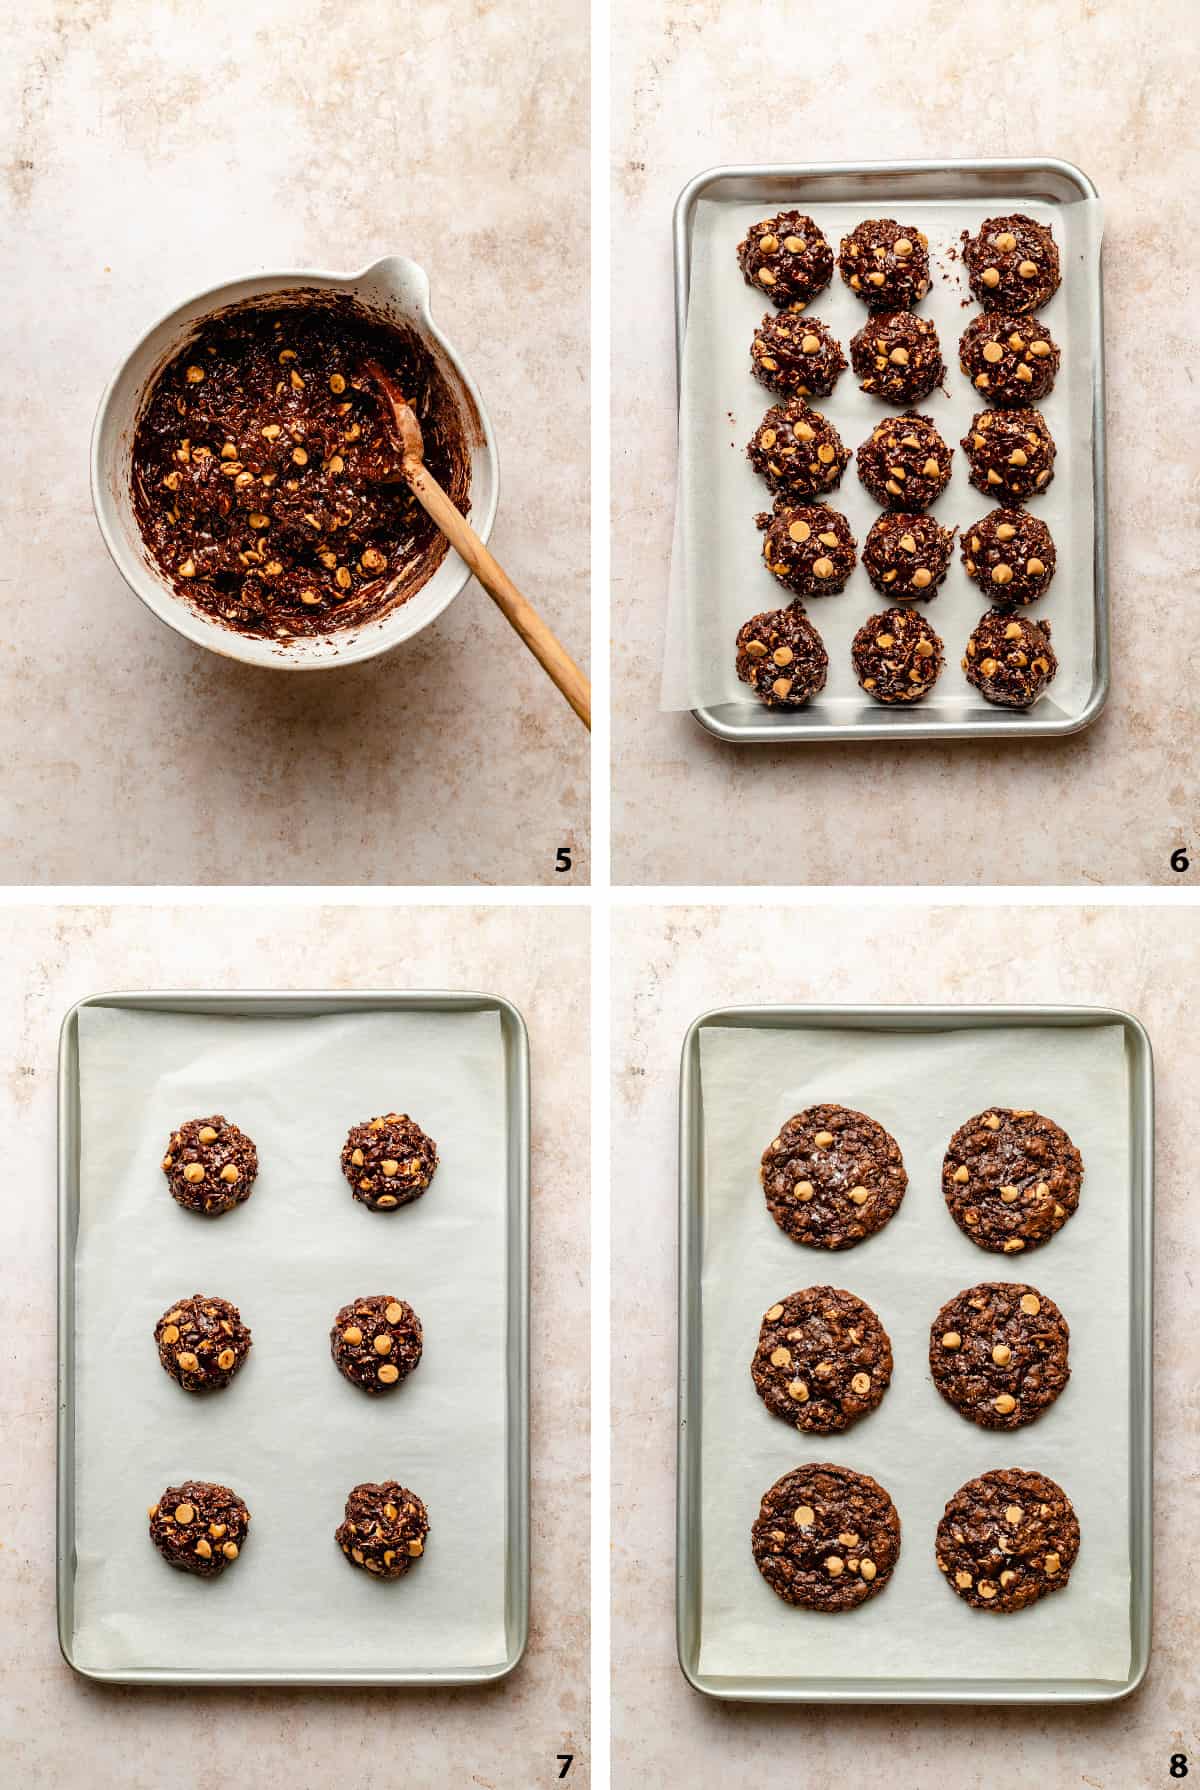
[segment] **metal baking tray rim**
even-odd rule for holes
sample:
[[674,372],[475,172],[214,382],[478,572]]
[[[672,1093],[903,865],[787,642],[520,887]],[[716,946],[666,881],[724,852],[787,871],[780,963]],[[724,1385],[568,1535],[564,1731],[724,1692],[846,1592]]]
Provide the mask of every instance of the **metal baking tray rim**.
[[[958,721],[933,721],[913,710],[846,725],[836,725],[806,716],[774,721],[762,717],[735,725],[722,718],[723,709],[735,705],[703,706],[690,711],[696,721],[707,732],[731,745],[894,741],[901,730],[922,741],[1005,738],[1015,732],[1019,738],[1065,738],[1085,730],[1099,717],[1109,697],[1111,680],[1107,562],[1106,453],[1104,413],[1105,376],[1102,280],[1098,271],[1093,295],[1096,356],[1093,396],[1094,574],[1095,663],[1092,690],[1081,713],[1064,721],[1016,713],[983,713],[968,726]],[[727,179],[801,180],[816,177],[867,177],[894,174],[939,174],[1041,171],[1071,182],[1087,199],[1100,200],[1097,186],[1080,167],[1057,157],[850,162],[821,164],[734,164],[713,166],[698,173],[681,190],[673,210],[676,372],[678,389],[689,296],[691,221],[696,203],[710,184]]]
[[[57,1234],[58,1345],[56,1515],[56,1597],[58,1646],[64,1661],[77,1675],[97,1682],[171,1686],[220,1685],[418,1688],[491,1684],[511,1675],[523,1658],[529,1640],[529,1313],[530,1093],[528,1029],[520,1010],[504,997],[488,992],[432,990],[254,990],[238,991],[192,990],[110,990],[79,999],[67,1012],[60,1027],[58,1063]],[[84,1667],[74,1659],[70,1623],[73,1604],[73,1564],[68,1549],[73,1498],[74,1212],[70,1196],[78,1143],[77,1020],[83,1008],[115,1006],[154,1011],[225,1012],[234,1007],[280,1017],[292,1009],[314,1014],[362,1009],[493,1010],[500,1015],[507,1062],[510,1128],[507,1182],[510,1211],[508,1264],[512,1287],[508,1323],[513,1442],[509,1451],[507,1492],[510,1509],[508,1528],[507,1649],[503,1660],[475,1668],[396,1672],[357,1669],[346,1672],[184,1672],[174,1668],[111,1670]]]
[[[1152,1045],[1142,1022],[1123,1009],[1077,1005],[869,1005],[766,1004],[719,1007],[702,1012],[687,1029],[681,1048],[678,1151],[676,1550],[676,1657],[682,1675],[697,1694],[720,1701],[770,1703],[1038,1705],[1115,1703],[1130,1697],[1144,1682],[1150,1662],[1153,1591],[1153,1420],[1154,1082]],[[1131,1284],[1144,1316],[1132,1335],[1130,1393],[1137,1419],[1131,1470],[1131,1663],[1129,1677],[1120,1684],[1096,1680],[1044,1681],[1036,1686],[966,1679],[953,1686],[892,1679],[876,1691],[838,1679],[787,1681],[788,1689],[748,1680],[706,1677],[691,1663],[687,1638],[692,1561],[688,1425],[693,1374],[687,1296],[691,1255],[699,1249],[690,1196],[698,1169],[694,1138],[699,1079],[698,1033],[707,1026],[790,1027],[801,1025],[875,1029],[882,1021],[891,1031],[951,1029],[957,1024],[1121,1024],[1135,1050],[1131,1078],[1142,1115],[1141,1134],[1133,1138],[1131,1192],[1142,1226],[1134,1233]]]

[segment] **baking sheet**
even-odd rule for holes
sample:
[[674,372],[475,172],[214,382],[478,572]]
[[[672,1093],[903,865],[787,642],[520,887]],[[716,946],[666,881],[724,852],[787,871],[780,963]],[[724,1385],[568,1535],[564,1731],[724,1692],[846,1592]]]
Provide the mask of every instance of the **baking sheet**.
[[[691,1489],[699,1520],[699,1675],[710,1680],[957,1681],[986,1695],[988,1685],[1078,1679],[1123,1685],[1131,1670],[1131,1155],[1129,1077],[1122,1025],[953,1027],[940,1032],[704,1027],[698,1031],[703,1108],[703,1209],[699,1216],[701,1261],[699,1484]],[[826,1459],[872,1474],[893,1496],[904,1528],[899,1563],[886,1592],[838,1620],[788,1607],[771,1592],[753,1564],[748,1537],[763,1492],[793,1465]],[[1059,1400],[1033,1426],[995,1435],[966,1422],[937,1394],[928,1372],[928,1329],[944,1301],[976,1281],[1024,1279],[1056,1300],[1070,1324],[1072,1378]],[[943,1586],[932,1555],[936,1526],[948,1498],[968,1478],[1008,1465],[1041,1469],[1064,1486],[1081,1520],[1082,1546],[1068,1589],[1007,1620],[974,1611]],[[793,1245],[766,1214],[757,1175],[762,1149],[791,1113],[831,1098],[875,1116],[899,1141],[911,1181],[899,1213],[880,1233],[850,1251],[827,1254]],[[995,1256],[972,1245],[944,1211],[940,1165],[952,1131],[987,1105],[1033,1105],[1061,1122],[1083,1153],[1085,1176],[1079,1209],[1056,1239],[1024,1260]],[[846,1286],[876,1309],[894,1344],[895,1376],[879,1410],[838,1437],[810,1437],[772,1418],[754,1392],[748,1369],[763,1311],[784,1294],[813,1283]]]
[[[271,1019],[83,1006],[78,1021],[80,1160],[75,1276],[75,1550],[73,1661],[81,1670],[338,1676],[475,1671],[505,1662],[509,1519],[507,1484],[508,1144],[505,1055],[498,1011],[373,1011]],[[236,1566],[212,1583],[167,1570],[147,1540],[145,1510],[166,1486],[191,1476],[232,1484],[252,1510],[251,1536]],[[159,1165],[166,1137],[180,1118],[216,1110],[235,1118],[257,1141],[261,1171],[249,1202],[215,1221],[198,1220],[169,1199]],[[440,1168],[427,1195],[388,1218],[352,1201],[337,1158],[351,1122],[396,1107],[411,1111],[439,1142]],[[229,1389],[207,1399],[184,1397],[158,1364],[152,1325],[173,1300],[200,1289],[236,1302],[255,1335],[251,1356]],[[424,1325],[423,1362],[394,1397],[368,1401],[340,1378],[329,1356],[328,1329],[343,1302],[370,1292],[391,1292],[412,1302]],[[419,1493],[430,1510],[431,1538],[418,1570],[391,1584],[350,1569],[332,1540],[351,1486],[392,1476]]]
[[[1096,712],[1101,648],[1097,635],[1093,414],[1101,353],[1096,295],[1102,224],[1098,199],[1058,204],[1022,191],[1014,173],[1008,193],[1000,170],[990,191],[959,200],[961,170],[947,168],[932,198],[906,197],[902,177],[864,174],[852,198],[821,201],[821,168],[791,185],[774,178],[767,194],[733,199],[719,182],[695,201],[690,230],[690,283],[680,365],[678,484],[661,707],[717,710],[725,728],[767,727],[772,737],[802,737],[817,727],[909,733],[1029,730],[1032,720],[1068,731]],[[1029,613],[1050,621],[1060,670],[1049,692],[1028,715],[998,711],[967,684],[960,665],[967,637],[989,605],[962,568],[957,538],[950,571],[927,612],[946,646],[946,666],[931,695],[910,709],[888,711],[865,696],[854,677],[849,646],[863,620],[888,606],[859,564],[842,593],[805,604],[830,654],[826,689],[800,712],[767,711],[736,677],[733,644],[739,626],[756,612],[785,605],[792,597],[764,568],[754,516],[772,507],[772,495],[746,459],[745,444],[775,396],[750,375],[749,345],[755,328],[772,306],[743,282],[734,251],[750,225],[788,204],[812,213],[836,252],[843,236],[866,216],[899,215],[929,235],[932,284],[919,309],[936,323],[947,370],[944,387],[913,407],[931,416],[953,452],[951,483],[930,512],[944,525],[965,529],[995,506],[969,484],[961,440],[982,403],[958,367],[957,341],[977,313],[958,257],[962,229],[975,229],[985,216],[1020,210],[1052,226],[1060,249],[1064,282],[1041,313],[1063,352],[1055,388],[1040,406],[1058,448],[1055,480],[1029,508],[1048,523],[1058,548],[1058,568],[1049,592]],[[813,403],[834,422],[852,456],[878,421],[901,410],[862,393],[849,366],[830,397]],[[869,314],[836,273],[809,310],[828,324],[849,361],[849,343]],[[879,508],[861,485],[853,458],[829,503],[847,516],[860,551]]]

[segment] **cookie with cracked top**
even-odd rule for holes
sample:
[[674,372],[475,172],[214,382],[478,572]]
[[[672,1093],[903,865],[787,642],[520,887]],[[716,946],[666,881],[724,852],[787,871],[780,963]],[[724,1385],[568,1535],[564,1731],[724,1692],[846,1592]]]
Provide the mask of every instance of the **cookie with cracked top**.
[[858,1111],[835,1104],[819,1104],[791,1117],[764,1151],[759,1174],[771,1218],[795,1241],[811,1247],[835,1250],[851,1248],[883,1227],[897,1212],[909,1181],[898,1144],[879,1123]]
[[351,1127],[341,1154],[341,1167],[356,1200],[376,1211],[388,1211],[415,1201],[428,1189],[438,1165],[437,1144],[406,1114],[389,1113]]
[[955,1593],[974,1608],[1002,1613],[1017,1611],[1066,1586],[1080,1547],[1080,1526],[1069,1497],[1057,1482],[1034,1470],[1010,1469],[989,1472],[962,1485],[948,1502],[937,1529],[936,1564]]
[[882,508],[907,512],[926,510],[945,489],[950,480],[952,453],[929,416],[909,412],[880,422],[857,451],[857,469],[861,482]]
[[860,686],[875,700],[886,705],[910,704],[923,698],[936,682],[944,663],[943,642],[924,615],[912,607],[894,607],[869,617],[853,638],[851,657]]
[[1026,316],[1046,304],[1058,288],[1061,278],[1059,252],[1051,229],[1023,213],[986,219],[975,236],[962,231],[963,259],[972,293],[985,309]]
[[251,1333],[236,1306],[223,1298],[196,1294],[178,1301],[157,1321],[154,1334],[162,1369],[187,1392],[223,1389],[229,1384],[245,1360],[252,1345]]
[[1004,312],[984,312],[968,325],[959,342],[960,369],[989,403],[1004,407],[1025,407],[1040,400],[1052,390],[1060,364],[1060,351],[1045,325]]
[[430,1527],[427,1509],[418,1496],[394,1480],[380,1483],[363,1482],[352,1489],[346,1501],[344,1522],[335,1531],[335,1539],[348,1562],[380,1579],[397,1579],[406,1575],[423,1554]]
[[1033,1422],[1057,1399],[1069,1380],[1069,1326],[1053,1299],[1026,1283],[982,1283],[962,1291],[944,1305],[930,1328],[929,1358],[932,1377],[941,1395],[962,1415],[984,1429],[1013,1430]]
[[157,1503],[148,1509],[150,1539],[165,1561],[174,1568],[207,1578],[217,1577],[238,1557],[247,1537],[251,1519],[250,1512],[238,1494],[222,1484],[189,1480],[166,1488]]
[[1041,413],[1032,408],[988,411],[976,413],[967,435],[960,441],[968,460],[970,483],[996,501],[1019,504],[1043,491],[1053,479],[1056,445]]
[[817,1285],[795,1292],[772,1305],[765,1313],[750,1371],[757,1393],[772,1414],[800,1430],[824,1435],[840,1432],[878,1406],[891,1381],[893,1362],[890,1340],[876,1313],[858,1297],[844,1289]]
[[844,283],[873,310],[898,311],[911,310],[929,290],[930,276],[927,235],[910,225],[902,225],[891,219],[865,220],[842,240],[837,265]]
[[845,515],[824,505],[790,506],[779,502],[773,514],[763,513],[756,518],[757,526],[764,531],[763,554],[765,566],[779,582],[799,597],[810,598],[841,592],[857,563],[856,542]]
[[736,667],[738,676],[768,708],[797,709],[825,687],[829,657],[820,636],[798,604],[787,608],[761,613],[749,619],[740,629],[736,641]]
[[863,548],[862,563],[873,585],[894,603],[928,600],[934,597],[948,570],[954,539],[954,529],[941,527],[929,514],[885,511],[871,527]]
[[249,1198],[258,1172],[257,1149],[252,1139],[221,1114],[186,1121],[171,1134],[161,1165],[173,1198],[186,1209],[207,1216],[221,1216]]
[[755,332],[750,351],[752,371],[762,384],[781,395],[805,398],[829,396],[847,363],[839,343],[825,324],[815,317],[798,318],[794,313],[782,312],[765,316]]
[[1015,1254],[1038,1247],[1057,1233],[1077,1209],[1083,1173],[1082,1155],[1059,1124],[1031,1109],[1012,1109],[996,1106],[975,1116],[953,1133],[944,1159],[942,1177],[944,1199],[955,1222],[979,1247],[993,1252]]
[[1002,507],[993,510],[963,532],[962,561],[968,576],[984,590],[994,607],[1005,609],[1021,607],[1038,600],[1048,588],[1056,570],[1056,547],[1047,524],[1028,510]]
[[759,1571],[775,1594],[793,1606],[830,1614],[856,1608],[881,1592],[888,1585],[901,1549],[900,1517],[888,1492],[871,1477],[839,1465],[820,1463],[798,1467],[780,1478],[764,1495],[751,1534],[752,1553]]
[[907,310],[875,314],[851,340],[851,362],[862,391],[884,401],[908,406],[928,396],[943,381],[945,369],[936,328],[932,321]]
[[968,681],[993,705],[1025,710],[1038,700],[1057,673],[1058,661],[1050,643],[1051,623],[1044,619],[1037,622],[1023,614],[993,609],[982,616],[968,640],[962,666]]
[[386,1393],[407,1378],[422,1360],[423,1336],[420,1320],[410,1304],[391,1295],[362,1296],[339,1309],[329,1335],[332,1358],[345,1378],[373,1396]]
[[819,499],[839,484],[851,457],[835,427],[823,414],[809,407],[802,398],[789,398],[785,403],[769,408],[747,446],[747,456],[770,489],[792,502]]
[[782,310],[802,311],[831,281],[834,265],[833,249],[810,215],[789,209],[751,226],[737,248],[737,260],[747,284],[758,290]]

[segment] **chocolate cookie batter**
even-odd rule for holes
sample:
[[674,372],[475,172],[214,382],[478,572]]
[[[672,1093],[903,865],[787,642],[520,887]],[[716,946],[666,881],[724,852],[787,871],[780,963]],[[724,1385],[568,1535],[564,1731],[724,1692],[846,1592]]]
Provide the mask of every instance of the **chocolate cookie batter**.
[[221,1215],[249,1198],[259,1169],[255,1143],[235,1124],[218,1114],[208,1118],[185,1121],[171,1136],[161,1166],[174,1199],[186,1209],[209,1216]]
[[872,526],[863,549],[862,562],[875,588],[896,603],[933,598],[948,569],[954,537],[953,529],[944,528],[928,515],[884,512]]
[[197,1294],[176,1302],[156,1323],[154,1335],[162,1368],[187,1392],[222,1389],[228,1385],[245,1360],[252,1345],[252,1336],[237,1307],[225,1299]]
[[330,1333],[331,1355],[340,1372],[353,1384],[374,1395],[386,1393],[407,1378],[422,1360],[423,1336],[421,1322],[411,1305],[388,1294],[362,1297],[339,1309]]
[[797,709],[825,687],[829,658],[821,638],[798,604],[783,609],[761,613],[749,619],[740,629],[736,641],[736,666],[738,678],[749,685],[767,708]]
[[891,311],[909,310],[928,293],[930,275],[927,237],[912,226],[903,226],[890,218],[862,222],[841,243],[837,266],[843,280],[871,309]]
[[1056,548],[1048,526],[1039,518],[1024,509],[996,508],[965,531],[962,543],[962,558],[965,569],[997,608],[1010,609],[1028,605],[1040,598],[1048,588],[1056,569]]
[[770,1412],[799,1430],[821,1434],[838,1433],[878,1406],[890,1383],[893,1361],[890,1340],[875,1312],[854,1294],[828,1285],[799,1290],[771,1306],[764,1316],[750,1371],[756,1390]]
[[750,1536],[755,1563],[775,1595],[795,1606],[831,1614],[855,1608],[885,1589],[899,1556],[901,1535],[899,1515],[888,1493],[872,1477],[841,1466],[821,1463],[798,1467],[780,1478],[764,1495]]
[[1050,228],[1023,214],[986,219],[975,237],[963,232],[963,258],[972,292],[985,309],[1025,316],[1046,304],[1060,285],[1059,252]]
[[932,321],[907,310],[876,314],[851,340],[851,363],[863,391],[884,401],[909,406],[929,395],[944,379],[945,370],[936,328]]
[[958,1294],[943,1307],[930,1328],[929,1357],[932,1378],[942,1396],[967,1419],[986,1429],[1012,1430],[1035,1421],[1058,1397],[1070,1378],[1068,1324],[1051,1298],[1025,1283],[982,1283]]
[[887,705],[910,704],[923,698],[936,682],[944,663],[944,644],[927,619],[914,608],[892,608],[869,617],[854,637],[850,654],[859,684],[874,700]]
[[1069,1497],[1055,1481],[1036,1471],[1013,1469],[989,1472],[963,1485],[948,1502],[937,1530],[936,1562],[953,1591],[973,1608],[1013,1613],[1066,1586],[1080,1546],[1080,1526]]
[[1056,675],[1058,662],[1050,642],[1051,624],[1045,620],[1037,622],[1022,614],[992,608],[981,619],[968,640],[962,666],[968,681],[993,705],[1014,709],[1029,709],[1039,698]]
[[417,503],[401,476],[391,419],[364,364],[372,357],[391,373],[421,421],[426,464],[464,514],[469,510],[470,462],[462,418],[428,351],[412,331],[372,319],[350,300],[312,293],[299,302],[235,308],[207,320],[157,377],[136,428],[132,461],[134,509],[148,552],[180,596],[233,630],[280,639],[326,633],[360,623],[411,597],[429,578],[447,553],[447,542]]
[[785,211],[752,226],[736,251],[745,282],[765,294],[778,308],[800,312],[831,282],[834,264],[833,253],[827,240],[810,215],[793,210]]
[[345,1519],[334,1534],[338,1545],[349,1562],[379,1578],[396,1579],[406,1575],[423,1553],[430,1526],[426,1507],[418,1496],[393,1480],[379,1484],[363,1483],[354,1487],[346,1500]]
[[849,1249],[883,1227],[897,1212],[909,1182],[898,1144],[880,1124],[860,1112],[834,1104],[820,1104],[790,1118],[763,1154],[759,1175],[771,1217],[795,1242],[831,1250]]
[[420,1198],[430,1184],[438,1164],[437,1144],[406,1114],[392,1113],[352,1126],[341,1154],[342,1170],[353,1191],[354,1198],[374,1210],[391,1210]]
[[208,1579],[220,1575],[240,1554],[252,1518],[243,1500],[228,1487],[209,1482],[186,1481],[180,1485],[167,1487],[148,1512],[150,1540],[170,1566]]
[[767,570],[798,597],[809,598],[841,592],[856,565],[856,542],[845,515],[823,505],[792,507],[783,504],[772,514],[759,514],[757,526],[765,531],[763,554]]
[[747,446],[747,454],[756,471],[763,476],[771,490],[796,503],[821,497],[838,485],[851,456],[834,425],[800,398],[789,398],[785,403],[769,408]]
[[1044,490],[1053,478],[1056,446],[1042,415],[1034,409],[994,410],[978,413],[961,443],[970,465],[970,483],[996,501],[1021,503]]
[[969,324],[961,337],[959,350],[961,370],[971,379],[975,389],[989,402],[1000,407],[1025,407],[1042,399],[1053,388],[1060,363],[1060,351],[1044,324],[994,310],[980,315]]
[[755,333],[750,349],[752,370],[761,383],[781,395],[808,398],[830,395],[847,364],[840,345],[826,326],[816,317],[801,319],[793,313],[766,315]]
[[856,452],[859,479],[881,507],[902,512],[925,510],[940,496],[951,477],[951,452],[930,417],[909,412],[880,422]]
[[984,1250],[1012,1254],[1038,1247],[1057,1233],[1077,1209],[1083,1172],[1082,1156],[1064,1129],[1034,1110],[993,1107],[970,1119],[951,1138],[943,1164],[942,1183],[946,1206],[964,1234]]

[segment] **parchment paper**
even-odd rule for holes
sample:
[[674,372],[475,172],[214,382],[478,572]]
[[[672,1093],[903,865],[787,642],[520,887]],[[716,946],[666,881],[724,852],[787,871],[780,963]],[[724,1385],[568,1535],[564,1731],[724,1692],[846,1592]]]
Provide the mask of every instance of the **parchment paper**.
[[[909,202],[891,192],[854,203],[701,199],[694,214],[690,297],[680,383],[678,484],[661,707],[673,710],[738,702],[760,719],[768,713],[736,676],[733,645],[739,626],[754,613],[786,605],[792,597],[765,568],[754,516],[772,508],[773,496],[745,457],[745,445],[775,397],[749,372],[752,332],[773,306],[744,283],[734,252],[750,225],[791,203],[812,214],[837,253],[842,237],[867,216],[897,216],[929,235],[932,285],[918,309],[938,327],[947,385],[914,407],[932,418],[953,453],[951,484],[930,511],[943,526],[967,527],[996,506],[969,484],[967,463],[959,443],[982,402],[958,367],[958,338],[980,308],[971,297],[958,254],[961,231],[991,216],[1019,210],[1053,226],[1064,273],[1060,290],[1041,313],[1063,353],[1055,388],[1040,406],[1058,449],[1053,483],[1028,507],[1048,524],[1058,549],[1057,573],[1047,595],[1028,612],[1050,620],[1060,671],[1037,712],[1077,714],[1091,691],[1094,651],[1092,408],[1095,348],[1091,333],[1087,271],[1100,255],[1101,216],[1099,202],[1049,203],[1026,198]],[[889,606],[858,564],[843,593],[805,603],[831,658],[826,688],[808,708],[784,716],[849,722],[885,712],[860,691],[850,660],[850,643],[863,620]],[[989,605],[962,567],[956,538],[951,569],[927,611],[946,648],[946,666],[933,691],[912,712],[949,719],[974,711],[998,712],[967,684],[959,666],[969,633]],[[863,394],[849,365],[830,396],[812,403],[835,424],[852,456],[877,422],[901,409]],[[829,326],[850,362],[850,341],[869,315],[836,272],[809,310]],[[847,515],[860,552],[879,509],[861,484],[853,458],[827,503]]]
[[[1129,1449],[1129,1289],[1130,1193],[1127,1071],[1120,1027],[966,1029],[939,1033],[704,1028],[700,1034],[706,1189],[702,1290],[702,1561],[700,1670],[709,1675],[1123,1680],[1130,1658]],[[890,1493],[902,1519],[902,1550],[891,1584],[871,1602],[836,1618],[792,1608],[776,1597],[754,1566],[748,1538],[762,1495],[784,1472],[806,1461],[829,1461],[872,1474]],[[1071,1381],[1038,1421],[1013,1433],[988,1433],[960,1417],[935,1389],[928,1368],[928,1330],[944,1301],[984,1280],[1025,1280],[1056,1300],[1070,1325]],[[1067,1490],[1081,1524],[1081,1550],[1067,1589],[1007,1618],[974,1611],[943,1584],[932,1554],[936,1527],[948,1499],[963,1482],[988,1470],[1014,1466],[1043,1470]],[[875,1117],[899,1142],[911,1181],[901,1208],[884,1230],[847,1252],[826,1252],[795,1245],[769,1218],[757,1176],[761,1152],[789,1115],[824,1100],[847,1105]],[[1082,1152],[1085,1172],[1079,1208],[1056,1238],[1025,1258],[1002,1257],[973,1246],[948,1216],[940,1189],[941,1160],[954,1129],[990,1104],[1035,1107],[1062,1124]],[[784,1295],[813,1283],[845,1287],[874,1307],[893,1341],[895,1375],[879,1409],[839,1436],[811,1437],[772,1417],[755,1393],[748,1369],[765,1309]]]
[[[504,1659],[506,1543],[506,1071],[497,1013],[374,1013],[296,1018],[222,1017],[85,1008],[80,1012],[81,1178],[76,1280],[76,1658],[81,1667],[341,1671],[484,1666]],[[209,1583],[167,1568],[148,1541],[146,1510],[166,1486],[193,1477],[229,1484],[247,1500],[253,1525],[239,1561]],[[250,1200],[217,1220],[194,1217],[172,1201],[159,1165],[170,1130],[182,1119],[218,1111],[237,1121],[257,1142],[261,1170]],[[352,1122],[392,1109],[410,1111],[437,1141],[441,1164],[426,1196],[388,1217],[353,1202],[338,1154]],[[424,1359],[396,1394],[374,1401],[344,1381],[331,1361],[327,1334],[341,1304],[371,1292],[409,1299],[424,1324]],[[254,1332],[250,1357],[226,1391],[187,1397],[160,1368],[152,1326],[175,1299],[199,1291],[232,1299]],[[332,1539],[353,1484],[394,1478],[422,1496],[430,1513],[431,1535],[420,1565],[401,1581],[381,1583],[349,1566]]]

